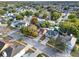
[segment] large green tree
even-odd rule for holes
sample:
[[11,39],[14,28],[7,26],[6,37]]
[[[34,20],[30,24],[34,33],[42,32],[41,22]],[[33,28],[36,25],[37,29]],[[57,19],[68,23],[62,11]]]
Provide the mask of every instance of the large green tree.
[[64,10],[68,10],[69,8],[69,6],[64,6]]
[[28,25],[30,26],[24,27],[21,28],[21,32],[26,36],[31,36],[35,37],[38,36],[38,31],[37,26],[33,25]]
[[71,14],[67,17],[70,19],[76,18],[76,15],[75,14]]
[[79,20],[77,19],[73,19],[75,20],[74,22],[71,18],[69,21],[65,21],[65,22],[59,24],[60,29],[63,31],[67,31],[71,33],[76,37],[78,37],[79,35]]
[[56,11],[54,12],[55,11],[51,12],[51,20],[52,20],[56,21],[61,15],[61,13]]
[[79,17],[79,11],[76,11],[75,13],[77,17],[78,19]]
[[47,17],[47,13],[44,13],[42,17],[44,19],[48,18]]
[[38,17],[39,16],[39,12],[35,12],[34,15],[34,16]]
[[9,12],[11,13],[15,13],[17,11],[14,9],[10,9]]
[[31,11],[25,11],[25,15],[28,16],[32,15],[34,13]]
[[47,21],[43,21],[45,22],[41,23],[41,27],[46,28],[48,28],[52,25]]
[[32,17],[31,23],[37,25],[38,21],[37,17]]
[[25,12],[21,12],[20,15],[25,16]]
[[22,20],[23,18],[23,16],[19,14],[20,15],[16,15],[16,20]]
[[0,15],[2,15],[6,13],[6,11],[4,10],[0,10]]

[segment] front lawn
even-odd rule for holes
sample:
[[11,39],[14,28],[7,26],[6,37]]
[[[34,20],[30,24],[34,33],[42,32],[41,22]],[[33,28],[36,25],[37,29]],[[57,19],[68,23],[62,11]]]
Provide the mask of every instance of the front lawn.
[[76,44],[72,51],[71,55],[74,57],[79,57],[79,44]]

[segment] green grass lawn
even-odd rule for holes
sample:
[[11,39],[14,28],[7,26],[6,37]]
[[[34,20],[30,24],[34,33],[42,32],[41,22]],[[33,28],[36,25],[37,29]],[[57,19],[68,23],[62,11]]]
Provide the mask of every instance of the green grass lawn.
[[71,55],[74,57],[79,57],[79,44],[76,44],[73,50],[72,51]]

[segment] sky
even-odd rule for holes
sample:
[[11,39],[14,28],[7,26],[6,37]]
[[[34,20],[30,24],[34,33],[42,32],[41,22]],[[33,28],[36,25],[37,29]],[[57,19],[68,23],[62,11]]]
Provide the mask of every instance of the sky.
[[79,1],[79,0],[0,0],[1,1]]

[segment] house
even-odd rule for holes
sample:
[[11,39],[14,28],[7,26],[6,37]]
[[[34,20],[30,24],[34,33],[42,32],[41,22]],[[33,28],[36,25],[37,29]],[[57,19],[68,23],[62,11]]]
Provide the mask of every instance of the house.
[[70,10],[70,12],[74,11],[78,11],[79,10],[79,6],[70,6],[69,12]]
[[37,18],[39,22],[41,22],[45,21],[45,19]]
[[4,19],[0,17],[0,23],[2,23],[6,21]]
[[5,14],[4,15],[4,16],[13,17],[14,17],[16,16],[12,13],[7,13]]
[[15,47],[12,52],[11,57],[15,56],[16,55],[25,47],[21,45],[20,45],[16,47]]
[[78,39],[73,36],[71,36],[71,41],[70,39],[67,43],[67,46],[66,53],[71,54],[72,51],[76,43],[77,40]]
[[38,20],[38,27],[40,27],[40,26],[45,20],[46,19],[37,18]]
[[[9,47],[7,48],[3,51],[0,53],[0,57],[10,57],[12,53],[13,48]],[[0,41],[0,50],[4,47],[5,43]]]
[[70,55],[75,45],[77,40],[74,36],[68,35],[60,35],[57,37],[57,41],[59,39],[60,40],[61,38],[62,42],[65,42],[66,44],[66,48],[64,52],[66,53],[64,54]]
[[[4,42],[0,41],[0,51],[2,49],[5,44]],[[2,53],[0,53],[0,56],[2,56]]]
[[10,39],[18,40],[24,37],[21,33],[20,34],[18,30],[14,30],[8,33],[8,37],[12,38]]
[[11,24],[12,27],[19,27],[20,29],[20,25],[21,26],[26,23],[24,23],[24,22],[20,20],[15,20],[17,21],[13,21]]
[[[23,51],[24,47],[26,50],[25,46],[21,45],[18,45],[16,44],[8,46],[7,44],[1,41],[0,42],[0,46],[2,50],[0,50],[1,53],[0,54],[1,57],[13,57],[17,55],[18,53],[19,55],[22,49]],[[24,51],[21,52],[26,53]],[[12,42],[11,44],[13,44]],[[18,57],[19,57],[19,56],[18,55]]]
[[1,49],[4,45],[5,43],[1,41],[0,42],[0,51]]
[[3,51],[6,52],[6,56],[9,57],[11,57],[12,52],[13,48],[12,47],[9,47]]
[[51,30],[47,30],[47,33],[45,35],[46,37],[50,37],[56,39],[59,34],[57,31]]
[[73,36],[69,35],[65,33],[62,33],[62,35],[59,31],[51,30],[47,30],[47,33],[45,35],[46,37],[51,38],[56,40],[60,40],[65,43],[66,43],[67,46],[65,50],[67,51],[64,51],[66,55],[67,53],[69,56],[72,51],[76,43],[77,39]]

